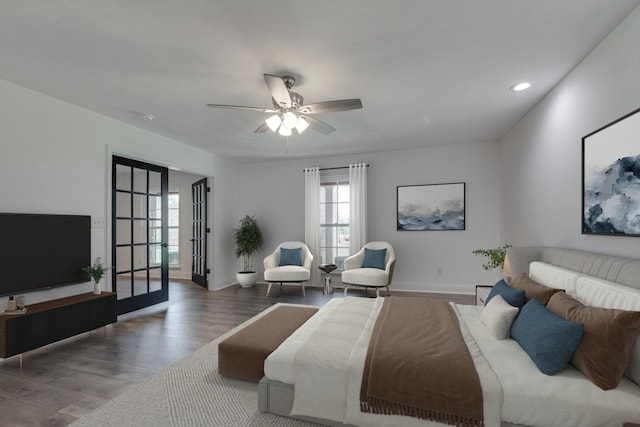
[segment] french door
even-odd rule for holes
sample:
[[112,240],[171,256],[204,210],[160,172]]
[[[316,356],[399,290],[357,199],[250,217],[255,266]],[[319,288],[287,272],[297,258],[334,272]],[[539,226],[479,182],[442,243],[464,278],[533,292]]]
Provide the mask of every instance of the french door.
[[113,263],[112,290],[117,292],[119,315],[168,300],[168,172],[167,168],[113,155],[112,168],[112,257]]
[[207,224],[207,195],[209,191],[209,187],[207,187],[207,178],[204,178],[192,184],[192,281],[206,288],[208,287],[207,275],[209,271],[207,267],[207,233],[210,231]]

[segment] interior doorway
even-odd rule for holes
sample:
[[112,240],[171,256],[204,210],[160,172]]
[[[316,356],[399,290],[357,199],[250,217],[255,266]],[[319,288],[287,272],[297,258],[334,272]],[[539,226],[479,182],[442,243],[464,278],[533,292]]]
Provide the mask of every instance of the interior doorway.
[[[211,178],[185,171],[178,171],[169,169],[169,178],[169,280],[192,281],[203,287],[208,289],[211,274],[210,257],[211,232],[209,226],[211,222],[210,196]],[[172,210],[171,198],[178,201],[177,210]]]

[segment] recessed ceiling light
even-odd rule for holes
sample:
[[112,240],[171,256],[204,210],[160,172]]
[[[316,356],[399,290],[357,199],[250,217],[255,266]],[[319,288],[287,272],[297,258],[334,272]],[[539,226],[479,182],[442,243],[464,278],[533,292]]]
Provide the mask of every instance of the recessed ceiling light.
[[510,90],[515,91],[522,91],[527,89],[531,87],[531,82],[521,82],[510,87]]

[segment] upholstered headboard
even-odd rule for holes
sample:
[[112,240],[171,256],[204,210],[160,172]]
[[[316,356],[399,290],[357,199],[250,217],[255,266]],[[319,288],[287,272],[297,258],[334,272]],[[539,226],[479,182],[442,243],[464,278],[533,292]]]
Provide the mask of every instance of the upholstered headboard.
[[507,250],[507,255],[512,277],[517,277],[523,272],[528,272],[530,263],[534,261],[540,261],[584,274],[635,288],[640,289],[640,260],[569,249],[550,247],[512,247]]

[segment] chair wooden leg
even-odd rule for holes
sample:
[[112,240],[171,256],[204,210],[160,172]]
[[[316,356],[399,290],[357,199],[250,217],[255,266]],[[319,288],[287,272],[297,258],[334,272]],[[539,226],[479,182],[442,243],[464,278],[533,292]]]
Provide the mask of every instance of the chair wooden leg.
[[305,289],[304,282],[299,283],[301,284],[301,287],[303,296],[306,296],[305,291]]
[[348,295],[347,294],[348,288],[349,290],[349,285],[346,285],[345,283],[344,288],[344,296]]
[[376,298],[379,298],[380,296],[379,291],[379,287],[376,287]]
[[272,282],[269,282],[267,292],[266,294],[268,297],[272,286]]
[[388,286],[386,286],[387,294],[387,296],[390,296],[390,291]]

